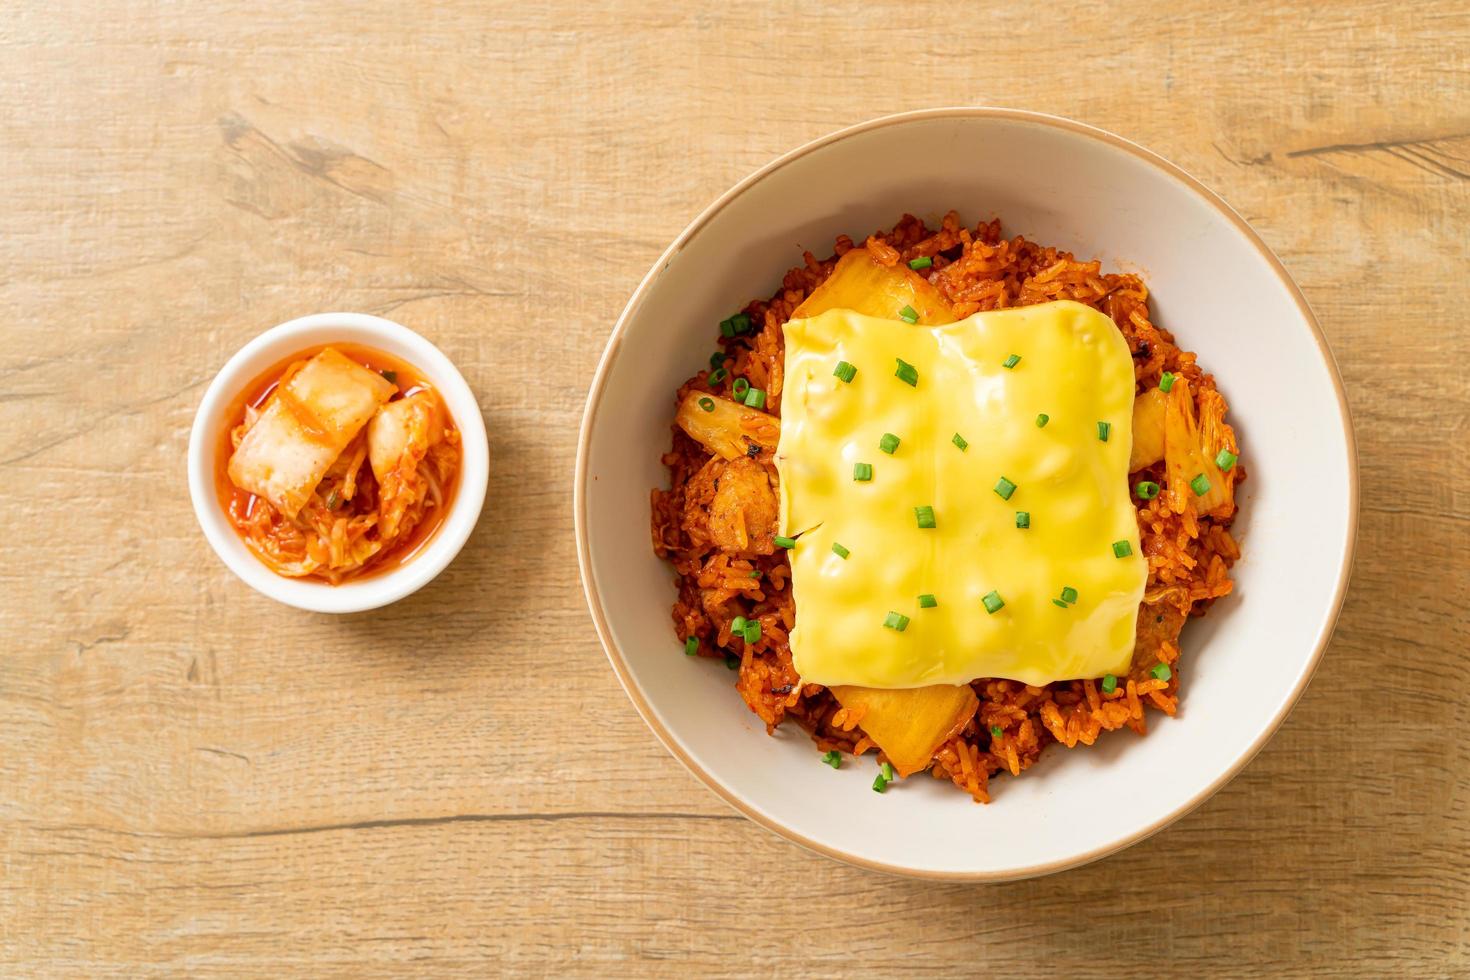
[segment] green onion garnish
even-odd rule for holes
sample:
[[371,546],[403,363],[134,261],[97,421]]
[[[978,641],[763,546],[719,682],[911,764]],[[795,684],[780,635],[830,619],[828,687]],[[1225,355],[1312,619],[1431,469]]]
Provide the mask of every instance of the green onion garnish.
[[896,358],[897,366],[895,376],[911,386],[917,387],[918,373],[914,366],[900,359]]
[[1049,420],[1049,416],[1044,413],[1036,415],[1035,425],[1039,428],[1045,427]]
[[338,506],[340,501],[338,490],[333,489],[328,495],[325,501],[326,508],[334,511]]
[[700,408],[707,412],[713,412],[715,408],[715,402],[710,398],[708,396],[699,398],[697,403]]
[[922,594],[918,596],[918,603],[921,608],[933,608],[937,606],[937,598],[932,594]]
[[1171,389],[1176,377],[1173,373],[1168,372],[1164,372],[1161,376],[1159,384],[1159,389],[1167,394]]
[[1074,587],[1066,586],[1061,591],[1060,596],[1063,601],[1070,604],[1077,602],[1079,595],[1078,591]]
[[1103,677],[1101,684],[1101,689],[1104,694],[1113,694],[1117,690],[1118,678],[1113,674],[1108,674]]
[[766,402],[766,391],[755,388],[749,388],[744,399],[744,404],[748,407],[759,409],[764,409]]
[[750,330],[752,324],[749,315],[740,312],[731,318],[731,324],[736,334],[742,334]]
[[880,439],[879,444],[880,450],[890,455],[894,454],[900,443],[900,438],[891,433],[884,433]]
[[761,636],[761,624],[755,620],[749,620],[745,625],[743,632],[743,636],[747,644],[752,644],[758,641]]
[[742,400],[751,388],[750,384],[748,380],[743,377],[737,377],[732,384],[732,392],[737,400]]
[[856,367],[850,363],[843,360],[839,362],[834,370],[833,375],[845,383],[851,383],[857,372]]
[[1126,540],[1119,540],[1112,543],[1112,550],[1116,558],[1125,558],[1131,555],[1132,551],[1130,542]]
[[1029,512],[1021,511],[1017,511],[1015,515],[1015,526],[1019,529],[1028,529],[1030,525],[1030,516]]
[[1106,421],[1097,421],[1098,439],[1103,442],[1108,442],[1111,427],[1111,423]]
[[924,529],[932,529],[936,527],[936,523],[934,511],[932,505],[921,505],[914,508],[918,528]]
[[731,338],[735,336],[735,332],[731,317],[721,321],[719,327],[721,335],[726,338]]
[[693,656],[697,653],[699,644],[697,637],[693,636],[689,636],[685,642],[685,652],[686,656]]
[[898,317],[911,324],[917,323],[918,313],[913,309],[911,305],[905,305],[898,313]]
[[1211,485],[1207,477],[1202,472],[1190,481],[1190,487],[1197,496],[1202,496],[1209,492]]
[[834,769],[840,769],[842,757],[840,752],[836,750],[830,750],[823,756],[822,761]]
[[1060,599],[1052,599],[1051,602],[1058,607],[1064,609],[1070,608],[1067,603],[1064,602]]
[[717,369],[721,367],[729,355],[722,351],[717,351],[710,357],[709,362],[712,369]]
[[982,602],[988,613],[993,614],[999,610],[1006,604],[997,591],[992,590],[982,598]]
[[968,442],[958,433],[955,433],[952,439],[952,443],[962,451],[966,450],[968,446]]
[[730,626],[732,635],[737,634],[742,634],[748,621],[744,616],[738,615],[732,619]]
[[733,671],[739,668],[741,661],[740,657],[733,654],[727,654],[725,658],[725,664],[728,669]]
[[708,383],[716,385],[723,382],[729,373],[727,369],[721,367],[712,371],[708,377]]
[[1003,476],[1002,476],[994,487],[994,492],[999,495],[1002,499],[1009,500],[1018,486]]
[[1138,498],[1144,500],[1149,500],[1155,498],[1160,491],[1160,485],[1151,481],[1141,481],[1135,485],[1135,493]]
[[1020,362],[1021,358],[1019,355],[1012,353],[1002,362],[1002,366],[1007,369],[1012,369]]
[[888,784],[888,780],[880,773],[875,779],[872,788],[875,792],[884,793]]
[[1167,664],[1161,663],[1151,669],[1150,674],[1158,680],[1166,681],[1170,680],[1172,675],[1170,667]]
[[853,481],[866,482],[871,481],[873,473],[873,469],[870,463],[860,462],[854,464],[853,477]]
[[841,558],[846,559],[850,556],[850,551],[839,543],[834,542],[831,547],[831,551]]
[[1003,730],[1000,726],[992,725],[990,728],[990,733],[995,740],[1003,737]]
[[891,782],[895,780],[895,774],[892,765],[886,761],[881,764],[880,769],[881,773],[885,780]]
[[932,258],[927,256],[921,256],[910,260],[908,264],[910,268],[916,271],[923,269],[930,268],[933,263]]
[[885,618],[883,622],[884,627],[900,632],[905,630],[910,621],[909,617],[894,611],[890,611]]
[[383,378],[389,382],[395,384],[397,383],[397,373],[393,370],[384,370],[379,372]]
[[761,572],[757,569],[753,569],[748,573],[750,578],[760,578]]
[[1238,459],[1238,455],[1226,449],[1222,448],[1215,458],[1216,466],[1222,471],[1228,471],[1234,466]]
[[776,547],[787,549],[794,548],[796,543],[795,539],[789,537],[777,535],[773,537],[773,542]]

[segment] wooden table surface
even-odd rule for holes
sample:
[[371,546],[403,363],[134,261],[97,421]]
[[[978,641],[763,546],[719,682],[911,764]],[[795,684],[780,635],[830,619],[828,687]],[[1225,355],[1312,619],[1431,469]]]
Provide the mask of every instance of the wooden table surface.
[[[15,975],[515,973],[539,974],[1160,973],[1463,973],[1470,969],[1470,396],[1465,296],[1470,177],[1470,19],[1463,2],[1230,5],[1194,0],[1151,6],[836,2],[696,8],[653,1],[271,6],[204,0],[189,4],[13,4],[0,27],[0,309],[0,715],[0,973]],[[592,629],[577,579],[570,504],[575,435],[591,373],[622,303],[666,243],[716,194],[778,153],[833,129],[892,111],[942,104],[999,104],[1059,113],[1113,130],[1163,153],[1219,190],[1277,250],[1313,304],[1338,356],[1358,430],[1364,499],[1356,575],[1335,640],[1303,702],[1265,751],[1212,801],[1149,842],[1081,870],[1007,886],[945,885],[880,877],[802,851],[738,816],[689,776],[645,728],[614,679]],[[185,449],[192,415],[212,373],[250,336],[292,316],[337,308],[391,315],[430,336],[457,360],[482,401],[495,461],[486,515],[458,562],[420,594],[385,611],[333,619],[286,610],[245,588],[214,557],[196,526],[185,487]]]

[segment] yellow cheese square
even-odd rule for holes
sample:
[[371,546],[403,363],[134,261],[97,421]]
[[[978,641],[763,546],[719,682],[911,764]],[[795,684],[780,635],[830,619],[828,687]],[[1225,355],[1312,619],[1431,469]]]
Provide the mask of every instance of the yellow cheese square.
[[[1010,678],[1031,684],[1125,672],[1132,656],[1136,617],[1147,576],[1127,480],[1135,377],[1127,344],[1108,316],[1079,303],[1057,303],[980,313],[950,325],[922,326],[837,310],[786,323],[782,432],[775,460],[780,474],[782,534],[799,538],[790,556],[797,619],[790,641],[796,669],[807,683],[888,688],[965,683],[981,677]],[[918,372],[915,386],[895,375],[901,359]],[[850,384],[832,373],[841,360],[858,369]],[[934,528],[921,528],[915,507],[933,507]],[[909,618],[902,631],[883,625],[890,611]],[[1065,586],[1078,591],[1076,603],[1056,606]],[[854,465],[870,464],[871,480],[854,480]],[[1008,500],[994,490],[1003,478],[1016,485]],[[1005,605],[990,613],[984,599],[993,592]],[[891,455],[881,448],[886,433],[900,440]],[[1029,528],[1017,528],[1017,512],[1029,514]],[[919,605],[924,594],[936,597],[932,609]]]

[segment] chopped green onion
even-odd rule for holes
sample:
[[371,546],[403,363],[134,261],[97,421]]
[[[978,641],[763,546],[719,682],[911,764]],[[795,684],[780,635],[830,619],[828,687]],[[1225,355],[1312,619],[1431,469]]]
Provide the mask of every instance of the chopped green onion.
[[750,389],[750,384],[748,380],[743,377],[737,377],[732,384],[732,393],[737,400],[742,400]]
[[875,779],[872,788],[875,792],[881,793],[885,792],[889,781],[880,773]]
[[707,412],[713,412],[715,408],[715,403],[712,398],[706,397],[699,398],[697,403],[700,408]]
[[738,615],[732,619],[730,626],[732,634],[742,634],[748,621],[744,616]]
[[1103,677],[1101,685],[1101,689],[1104,694],[1112,694],[1117,690],[1118,678],[1113,674],[1108,674]]
[[913,309],[911,305],[905,305],[898,313],[898,317],[911,324],[917,323],[918,313]]
[[733,654],[727,654],[725,660],[725,664],[728,670],[738,670],[741,662],[741,658]]
[[740,334],[748,332],[751,327],[751,319],[747,314],[739,313],[731,318],[731,323],[735,333]]
[[697,653],[699,644],[697,637],[693,636],[689,636],[685,642],[685,652],[686,656],[693,656]]
[[936,527],[936,523],[934,511],[932,505],[921,505],[914,508],[918,528],[924,529],[932,529]]
[[895,780],[895,774],[893,768],[890,763],[885,761],[881,763],[880,770],[882,775],[886,781],[891,782]]
[[1005,604],[1003,600],[997,591],[992,590],[982,598],[982,602],[988,613],[993,614],[1003,608]]
[[761,573],[758,569],[754,569],[749,572],[749,577],[758,579],[761,575]]
[[1160,491],[1160,485],[1151,481],[1141,481],[1135,485],[1135,493],[1138,498],[1144,500],[1150,500],[1156,497]]
[[1190,481],[1190,487],[1197,496],[1202,496],[1209,492],[1211,485],[1207,477],[1202,472]]
[[766,391],[755,388],[749,388],[743,403],[748,407],[759,409],[764,409],[766,402]]
[[866,482],[871,481],[873,474],[873,469],[871,463],[862,462],[854,463],[853,476],[853,481]]
[[966,450],[968,446],[968,442],[958,433],[955,433],[951,441],[957,447],[962,451]]
[[999,495],[1002,499],[1009,500],[1018,486],[1003,476],[1002,476],[994,487],[994,492]]
[[856,366],[844,360],[840,360],[834,370],[833,375],[845,383],[851,383],[857,372]]
[[1159,389],[1167,394],[1170,391],[1175,380],[1176,376],[1169,372],[1164,372],[1161,376],[1159,384]]
[[880,439],[879,444],[880,450],[887,454],[893,455],[900,444],[900,438],[891,433],[884,433]]
[[1098,439],[1103,442],[1108,442],[1111,427],[1111,423],[1106,421],[1097,421]]
[[1004,733],[1002,728],[999,726],[993,725],[989,727],[992,738],[998,739],[1002,737]]
[[338,507],[340,500],[338,490],[333,489],[328,495],[325,502],[326,507],[330,510],[334,510]]
[[823,756],[822,761],[834,769],[839,769],[841,765],[842,759],[841,753],[836,750],[830,750]]
[[735,330],[731,319],[728,318],[720,323],[719,328],[722,336],[728,339],[735,337]]
[[761,636],[761,624],[755,620],[749,620],[745,625],[743,631],[743,638],[747,644],[752,644],[758,641]]
[[393,370],[384,370],[379,373],[384,379],[393,384],[397,384],[397,373]]
[[1238,459],[1238,455],[1226,449],[1222,448],[1215,458],[1216,466],[1222,471],[1228,471],[1233,468]]
[[1066,609],[1070,608],[1067,603],[1064,602],[1060,599],[1052,599],[1051,602],[1055,605],[1062,609]]
[[910,621],[909,617],[894,611],[890,611],[885,618],[883,622],[884,627],[900,632],[905,630]]
[[932,594],[922,594],[918,596],[918,603],[921,608],[933,608],[937,606],[937,598]]
[[1119,540],[1112,543],[1112,550],[1116,558],[1126,558],[1132,554],[1132,550],[1130,542],[1126,540]]
[[718,385],[726,379],[729,373],[727,369],[721,367],[712,371],[708,377],[708,383]]
[[1159,680],[1166,681],[1170,680],[1172,675],[1170,667],[1166,664],[1160,663],[1150,670],[1152,676]]
[[846,559],[850,556],[850,551],[839,543],[834,542],[831,547],[831,551],[841,558]]
[[1063,601],[1070,604],[1077,602],[1079,595],[1078,591],[1074,587],[1066,586],[1061,591],[1060,596]]
[[923,269],[930,268],[933,263],[932,258],[927,256],[921,256],[910,260],[908,264],[911,269],[917,271]]
[[773,542],[776,547],[787,549],[794,548],[796,542],[793,538],[777,535],[773,537]]
[[729,357],[724,351],[717,351],[710,357],[709,362],[712,369],[719,369]]
[[1035,424],[1039,428],[1045,427],[1049,420],[1049,415],[1042,413],[1036,416]]
[[1015,517],[1015,526],[1019,529],[1028,529],[1030,526],[1030,516],[1029,512],[1021,511],[1017,511]]
[[913,387],[917,387],[918,373],[914,366],[896,357],[897,367],[895,374],[896,377]]
[[1002,366],[1007,369],[1012,369],[1020,362],[1021,358],[1019,355],[1012,353],[1002,362]]

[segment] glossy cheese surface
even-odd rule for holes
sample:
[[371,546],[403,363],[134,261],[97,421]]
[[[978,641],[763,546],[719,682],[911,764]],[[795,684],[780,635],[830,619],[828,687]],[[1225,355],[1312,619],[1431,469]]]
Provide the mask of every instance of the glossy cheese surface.
[[[1135,623],[1147,576],[1127,480],[1135,375],[1126,342],[1107,316],[1073,301],[980,313],[953,324],[923,326],[836,310],[786,323],[781,436],[778,451],[782,534],[799,538],[790,555],[797,622],[790,638],[795,668],[807,683],[901,689],[995,676],[1035,684],[1125,672],[1133,652]],[[895,375],[898,358],[914,366],[919,378],[913,387]],[[840,360],[858,369],[850,384],[832,374]],[[914,509],[932,506],[935,527],[921,528]],[[1078,591],[1077,601],[1063,609],[1053,603],[1067,586]],[[890,611],[909,618],[902,632],[883,625]],[[1016,486],[1008,500],[994,492],[1002,476]],[[857,463],[871,464],[871,481],[853,480]],[[891,456],[879,447],[890,432],[900,440]],[[988,613],[984,599],[994,591],[1005,605]],[[1029,514],[1029,528],[1017,528],[1017,511]],[[1114,542],[1127,542],[1127,557],[1116,556]],[[923,594],[935,596],[932,609],[919,605]],[[1099,438],[1099,422],[1108,423],[1108,439]],[[845,559],[832,551],[835,542],[849,552]]]

